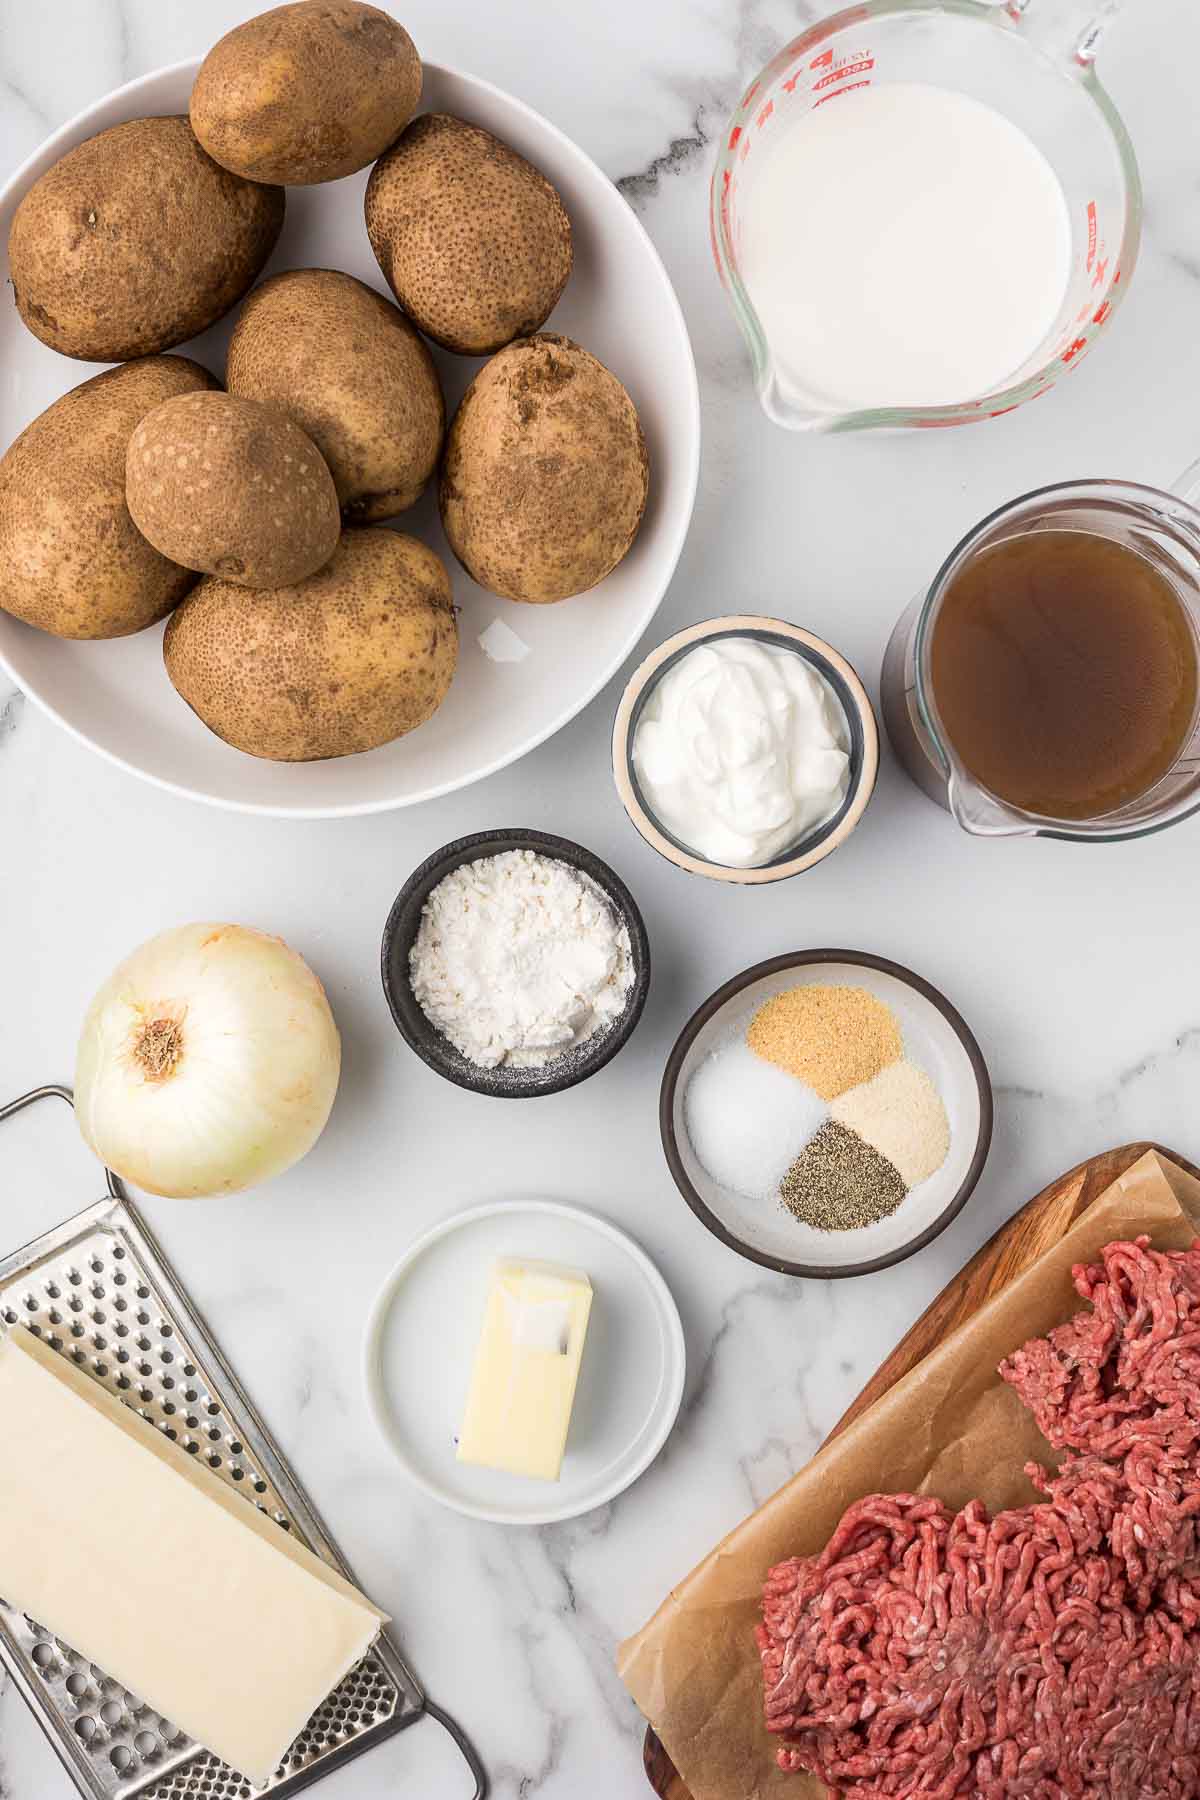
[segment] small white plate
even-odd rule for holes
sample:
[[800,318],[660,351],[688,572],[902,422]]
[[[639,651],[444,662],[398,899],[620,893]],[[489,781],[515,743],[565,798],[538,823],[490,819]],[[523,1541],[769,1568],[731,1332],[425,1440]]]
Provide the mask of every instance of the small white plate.
[[[673,1298],[653,1263],[629,1237],[601,1218],[555,1201],[530,1200],[488,1203],[443,1221],[414,1242],[388,1279],[370,1314],[365,1341],[365,1373],[369,1401],[382,1433],[410,1478],[431,1497],[463,1514],[495,1523],[535,1525],[564,1521],[607,1503],[634,1482],[657,1456],[675,1423],[682,1397],[685,1371],[684,1333]],[[464,1409],[492,1266],[500,1257],[529,1257],[582,1269],[593,1281],[594,1299],[561,1481],[552,1485],[457,1462],[455,1440]]]

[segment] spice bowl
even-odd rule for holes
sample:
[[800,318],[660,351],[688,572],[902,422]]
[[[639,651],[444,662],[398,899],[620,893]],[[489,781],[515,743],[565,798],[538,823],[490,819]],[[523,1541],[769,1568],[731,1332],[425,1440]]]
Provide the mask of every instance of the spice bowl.
[[[395,1025],[407,1044],[429,1067],[456,1085],[490,1097],[515,1099],[560,1093],[601,1070],[627,1042],[642,1015],[650,983],[650,949],[644,921],[631,892],[611,867],[585,847],[555,835],[531,829],[508,829],[475,833],[446,844],[420,865],[404,884],[389,913],[382,939],[381,966],[383,988]],[[592,1035],[541,1067],[484,1067],[468,1059],[428,1017],[413,992],[409,962],[427,900],[442,881],[466,864],[523,849],[564,864],[597,888],[629,935],[631,978],[621,1011]]]
[[[854,668],[835,648],[809,632],[785,620],[760,615],[730,615],[691,625],[662,643],[644,659],[627,683],[616,713],[612,738],[612,767],[616,789],[628,817],[646,843],[668,861],[688,873],[742,886],[762,886],[791,878],[816,865],[846,841],[862,817],[874,790],[879,764],[879,731],[871,702]],[[708,859],[671,830],[656,813],[638,773],[634,752],[639,725],[661,682],[695,649],[733,639],[798,656],[825,684],[844,717],[849,779],[843,796],[833,811],[759,865],[742,867]]]
[[[756,1264],[789,1274],[820,1279],[865,1274],[902,1262],[941,1233],[964,1207],[982,1172],[991,1139],[993,1111],[991,1083],[980,1047],[961,1015],[935,987],[902,966],[860,951],[819,949],[780,956],[753,966],[720,987],[689,1019],[668,1058],[660,1094],[660,1130],[668,1165],[679,1191],[702,1224],[725,1245]],[[893,1089],[899,1070],[923,1093],[935,1092],[949,1140],[941,1164],[888,1202],[892,1209],[866,1223],[854,1223],[849,1213],[839,1217],[840,1228],[817,1229],[788,1209],[777,1191],[750,1197],[734,1188],[730,1170],[717,1180],[701,1160],[691,1140],[715,1130],[711,1113],[699,1116],[703,1085],[688,1093],[701,1070],[710,1089],[715,1060],[736,1047],[740,1058],[750,1023],[773,1016],[759,1010],[796,990],[852,989],[858,1009],[891,1021],[898,1045],[884,1052],[880,1069]],[[840,1147],[851,1137],[866,1154],[876,1154],[835,1120],[849,1115],[845,1093],[832,1103],[833,1115],[812,1139],[809,1182],[815,1156],[831,1130]],[[867,1180],[852,1161],[829,1189],[869,1197]],[[911,1155],[913,1131],[909,1119],[884,1118],[889,1131],[906,1136]],[[882,1091],[872,1079],[846,1091],[859,1097]],[[754,1063],[786,1086],[793,1078],[756,1058]],[[875,1155],[875,1163],[898,1175],[886,1158]],[[756,1146],[767,1134],[755,1132]]]

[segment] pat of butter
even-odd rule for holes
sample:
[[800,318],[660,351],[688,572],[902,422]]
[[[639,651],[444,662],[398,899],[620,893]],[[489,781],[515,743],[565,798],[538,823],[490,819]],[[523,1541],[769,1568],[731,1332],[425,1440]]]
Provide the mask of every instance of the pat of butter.
[[495,1264],[457,1454],[460,1461],[548,1481],[559,1480],[592,1302],[592,1285],[585,1274],[545,1263],[507,1260]]
[[265,1786],[311,1715],[374,1643],[385,1617],[335,1571],[68,1360],[21,1327],[0,1337],[0,1595],[259,1786]]

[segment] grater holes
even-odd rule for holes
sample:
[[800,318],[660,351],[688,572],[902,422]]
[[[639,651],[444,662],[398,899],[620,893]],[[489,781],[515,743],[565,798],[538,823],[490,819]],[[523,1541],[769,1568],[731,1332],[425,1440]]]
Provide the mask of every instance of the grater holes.
[[197,1370],[195,1366],[190,1362],[186,1362],[183,1366],[183,1373],[186,1378],[190,1380],[196,1376]]
[[32,1659],[36,1667],[44,1674],[48,1676],[56,1672],[58,1667],[53,1648],[47,1642],[40,1642],[35,1645],[32,1654]]
[[75,1721],[74,1728],[78,1736],[86,1743],[91,1743],[100,1731],[99,1722],[91,1715],[83,1715]]
[[239,1482],[244,1479],[244,1470],[238,1466],[233,1466],[230,1471],[232,1481]]
[[15,1325],[18,1321],[19,1314],[10,1307],[6,1307],[2,1315],[5,1323],[10,1326]]
[[144,1354],[149,1352],[151,1348],[150,1340],[143,1334],[139,1335],[135,1341],[138,1349]]
[[38,1310],[38,1303],[35,1297],[31,1295],[26,1295],[23,1303],[27,1311],[35,1314]]
[[68,1302],[69,1308],[73,1313],[80,1313],[83,1309],[83,1303],[78,1295],[71,1295]]
[[124,1249],[121,1245],[115,1245],[112,1250],[112,1254],[115,1260],[120,1260],[124,1259],[126,1253]]
[[114,1769],[119,1773],[124,1773],[128,1771],[134,1760],[131,1750],[126,1745],[115,1745],[109,1753],[109,1759]]
[[103,1263],[100,1257],[94,1253],[89,1260],[88,1266],[92,1273],[99,1274],[103,1272]]
[[56,1281],[52,1280],[47,1282],[45,1290],[48,1298],[52,1300],[56,1300],[61,1297],[61,1289]]
[[107,1699],[100,1708],[100,1718],[105,1725],[111,1728],[120,1724],[124,1715],[124,1708],[119,1702],[113,1699]]
[[60,1325],[63,1322],[62,1315],[57,1309],[52,1307],[48,1312],[48,1319],[50,1324],[54,1326]]
[[112,1278],[113,1284],[117,1286],[124,1286],[127,1281],[127,1276],[119,1269],[113,1272]]
[[159,1753],[160,1747],[159,1740],[152,1732],[143,1729],[136,1734],[134,1740],[134,1746],[140,1756],[144,1759],[151,1759]]

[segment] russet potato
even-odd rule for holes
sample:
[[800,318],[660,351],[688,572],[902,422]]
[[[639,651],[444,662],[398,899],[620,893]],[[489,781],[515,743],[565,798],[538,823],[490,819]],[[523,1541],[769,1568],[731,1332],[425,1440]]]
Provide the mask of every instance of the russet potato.
[[10,269],[17,309],[28,328],[49,347],[73,358],[108,363],[153,354],[178,345],[208,328],[238,302],[260,272],[279,237],[286,205],[282,188],[245,181],[216,164],[199,145],[185,117],[140,118],[111,127],[70,150],[31,186],[16,209],[9,235]]
[[229,392],[271,404],[288,414],[318,446],[332,473],[344,519],[353,523],[373,523],[396,515],[414,504],[435,471],[445,431],[445,408],[436,369],[424,341],[397,306],[348,274],[326,269],[301,269],[278,274],[254,289],[242,308],[229,348],[226,375]]
[[532,603],[556,602],[597,585],[622,560],[635,538],[647,501],[649,468],[645,439],[632,400],[616,376],[594,357],[564,336],[541,334],[509,345],[483,367],[465,394],[449,431],[439,481],[439,501],[445,533],[456,556],[480,585],[501,596]]
[[457,660],[458,635],[449,577],[439,557],[417,540],[385,529],[363,528],[345,532],[331,561],[305,582],[272,590],[251,591],[216,578],[205,578],[173,617],[163,643],[167,673],[180,694],[213,732],[244,753],[279,761],[308,761],[368,751],[417,728],[437,710],[449,688]]
[[301,0],[266,11],[229,31],[207,54],[194,84],[190,105],[191,126],[209,154],[225,168],[254,180],[307,186],[352,174],[380,156],[404,129],[420,101],[422,63],[405,29],[386,12],[355,0]]

